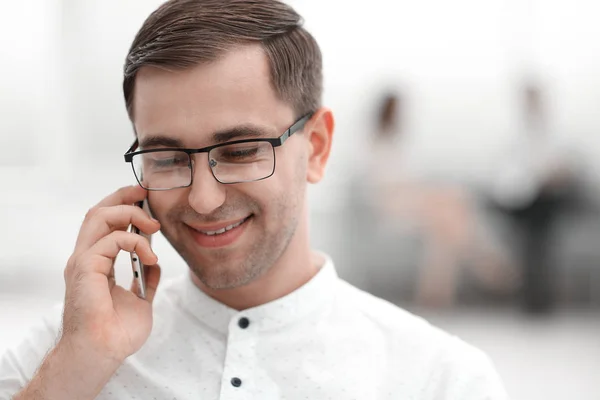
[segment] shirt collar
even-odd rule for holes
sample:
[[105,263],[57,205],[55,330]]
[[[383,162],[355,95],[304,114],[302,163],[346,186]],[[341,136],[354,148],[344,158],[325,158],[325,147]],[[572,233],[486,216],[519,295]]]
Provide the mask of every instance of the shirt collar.
[[200,290],[186,274],[184,287],[180,302],[180,306],[200,321],[209,327],[223,334],[227,334],[230,325],[233,319],[246,317],[261,330],[268,330],[293,323],[310,314],[326,310],[328,305],[333,302],[335,289],[338,276],[331,258],[324,254],[320,253],[326,262],[312,279],[299,288],[285,296],[265,304],[241,311],[233,309],[217,301]]

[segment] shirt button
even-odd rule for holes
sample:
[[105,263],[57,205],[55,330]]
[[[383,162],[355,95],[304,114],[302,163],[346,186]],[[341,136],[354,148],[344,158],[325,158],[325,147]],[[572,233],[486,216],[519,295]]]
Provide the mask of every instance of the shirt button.
[[231,379],[231,384],[235,387],[240,387],[242,383],[241,379],[235,377]]
[[249,326],[250,322],[248,318],[244,317],[243,317],[239,319],[238,324],[240,328],[245,329]]

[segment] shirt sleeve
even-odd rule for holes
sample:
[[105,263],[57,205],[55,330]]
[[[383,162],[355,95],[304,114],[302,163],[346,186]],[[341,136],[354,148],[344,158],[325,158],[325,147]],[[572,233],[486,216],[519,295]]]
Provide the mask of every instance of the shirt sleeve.
[[48,352],[55,346],[61,324],[62,306],[55,306],[48,315],[29,329],[17,345],[6,350],[0,357],[0,400],[9,399],[22,389],[31,379]]
[[463,342],[457,338],[453,338],[454,344],[440,362],[439,367],[433,375],[431,385],[432,392],[431,399],[442,400],[508,400],[509,396],[490,358],[482,351]]

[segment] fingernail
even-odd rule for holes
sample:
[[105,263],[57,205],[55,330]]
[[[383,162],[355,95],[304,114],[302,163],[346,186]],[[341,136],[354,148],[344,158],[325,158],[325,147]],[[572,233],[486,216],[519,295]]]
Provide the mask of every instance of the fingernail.
[[161,223],[156,219],[154,218],[150,218],[153,219],[151,220],[157,223]]

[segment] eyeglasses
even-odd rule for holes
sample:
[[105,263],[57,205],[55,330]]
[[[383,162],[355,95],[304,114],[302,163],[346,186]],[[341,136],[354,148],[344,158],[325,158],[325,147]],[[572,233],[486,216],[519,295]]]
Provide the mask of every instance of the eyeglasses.
[[147,190],[161,191],[192,186],[193,181],[193,161],[192,154],[201,153],[208,153],[208,163],[214,177],[219,182],[223,184],[229,184],[259,181],[272,176],[275,170],[275,147],[282,146],[291,135],[304,128],[307,121],[312,117],[313,113],[309,113],[298,120],[291,126],[278,138],[266,138],[239,140],[197,149],[175,148],[165,148],[134,151],[139,147],[137,139],[124,155],[125,161],[131,163],[134,174],[140,186]]

